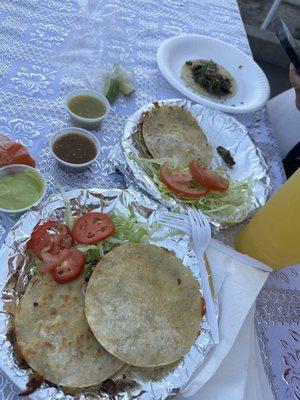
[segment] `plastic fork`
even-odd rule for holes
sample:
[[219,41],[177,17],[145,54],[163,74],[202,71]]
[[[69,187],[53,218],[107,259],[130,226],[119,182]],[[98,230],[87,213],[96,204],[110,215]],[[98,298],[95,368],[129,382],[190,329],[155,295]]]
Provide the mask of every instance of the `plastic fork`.
[[212,294],[209,282],[209,278],[205,264],[203,259],[205,251],[210,241],[211,237],[211,231],[209,223],[206,218],[201,212],[190,207],[187,209],[189,220],[190,220],[193,245],[195,253],[196,253],[200,267],[200,275],[202,286],[202,288],[206,306],[208,320],[211,330],[212,338],[217,345],[219,342],[219,331],[217,318]]
[[[273,272],[272,268],[263,263],[248,256],[240,253],[230,247],[225,245],[214,239],[211,239],[209,243],[211,246],[227,255],[228,255],[250,266],[263,271],[268,272]],[[192,235],[191,224],[187,215],[179,213],[169,212],[164,212],[160,214],[160,222],[165,225],[169,227],[183,232],[190,236]]]
[[[206,304],[207,314],[208,319],[211,329],[213,340],[217,345],[219,342],[219,333],[218,326],[212,295],[211,288],[209,282],[209,277],[203,259],[205,250],[211,238],[211,231],[209,223],[204,215],[199,211],[199,221],[198,218],[198,212],[194,210],[188,210],[188,215],[176,213],[168,212],[160,214],[160,222],[165,225],[183,232],[192,237],[194,246],[194,249],[200,264],[200,274],[203,292]],[[197,237],[194,242],[194,237],[195,233]],[[197,222],[193,219],[197,217]],[[199,232],[197,226],[200,226]],[[212,288],[214,291],[213,284],[212,284]]]

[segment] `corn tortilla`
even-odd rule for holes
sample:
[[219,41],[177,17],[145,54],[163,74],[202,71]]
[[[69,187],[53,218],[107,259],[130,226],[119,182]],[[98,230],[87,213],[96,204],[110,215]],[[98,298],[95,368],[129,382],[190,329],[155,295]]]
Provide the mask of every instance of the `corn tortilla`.
[[188,166],[189,161],[196,159],[204,166],[208,166],[212,160],[212,149],[205,134],[194,116],[187,110],[181,107],[175,106],[158,106],[143,115],[141,123],[142,133],[146,146],[150,153],[155,158],[168,160],[179,166]]
[[95,336],[104,348],[125,363],[141,367],[156,367],[170,364],[181,358],[189,349],[194,342],[199,332],[201,316],[201,297],[198,282],[190,270],[183,265],[181,261],[168,251],[152,245],[142,244],[126,244],[115,248],[102,259],[95,269],[88,283],[85,301],[85,311],[88,322]]
[[124,364],[106,351],[97,341],[91,331],[85,317],[84,310],[84,295],[82,291],[82,277],[66,284],[59,284],[54,281],[53,276],[49,273],[33,277],[18,307],[15,320],[15,324],[17,341],[23,356],[32,369],[47,380],[57,385],[72,388],[80,388],[97,385],[117,372]]
[[237,85],[235,80],[231,74],[223,67],[219,64],[216,63],[218,68],[219,73],[229,79],[231,84],[231,93],[224,95],[217,96],[210,93],[203,88],[199,83],[195,82],[192,72],[192,68],[196,65],[200,65],[207,62],[208,60],[197,59],[191,61],[191,66],[185,63],[182,68],[181,73],[182,79],[191,87],[196,91],[209,97],[220,99],[226,99],[234,96],[237,91]]

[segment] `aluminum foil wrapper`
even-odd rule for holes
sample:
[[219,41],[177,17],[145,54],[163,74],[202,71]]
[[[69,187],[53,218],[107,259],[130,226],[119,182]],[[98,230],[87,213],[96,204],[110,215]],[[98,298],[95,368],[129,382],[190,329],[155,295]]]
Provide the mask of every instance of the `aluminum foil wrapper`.
[[[211,165],[213,169],[226,166],[216,149],[220,145],[230,151],[236,164],[231,168],[226,169],[226,173],[232,181],[240,182],[244,181],[253,182],[251,198],[248,211],[250,213],[259,207],[265,204],[270,188],[270,179],[268,175],[268,166],[260,150],[251,139],[245,126],[231,116],[216,110],[206,108],[198,104],[192,104],[189,100],[172,99],[151,103],[141,108],[128,118],[121,141],[110,151],[110,159],[116,169],[124,174],[128,187],[132,186],[167,207],[172,208],[180,202],[179,198],[168,196],[168,198],[163,197],[157,186],[153,181],[141,163],[136,161],[131,157],[145,157],[145,147],[139,127],[140,120],[144,112],[148,111],[159,105],[172,105],[184,108],[192,113],[205,133],[213,150],[214,157]],[[225,228],[233,224],[225,220],[220,223],[207,215],[216,228]],[[232,220],[241,223],[238,211]]]
[[[63,221],[65,206],[62,200],[57,196],[52,196],[44,203],[32,209],[21,217],[9,234],[1,249],[1,257],[0,282],[1,292],[0,365],[9,378],[23,390],[26,385],[30,371],[22,369],[15,362],[11,343],[7,338],[7,332],[11,323],[18,301],[25,292],[32,273],[28,265],[24,249],[34,227],[38,223],[49,219]],[[101,210],[125,216],[129,216],[128,205],[131,205],[138,220],[147,224],[149,228],[150,238],[150,243],[168,249],[181,259],[186,267],[190,268],[201,285],[198,262],[191,245],[190,238],[184,234],[159,224],[160,214],[165,209],[147,197],[129,189],[123,191],[116,189],[91,189],[89,190],[76,190],[66,193],[70,200],[73,216],[79,216],[83,212]],[[144,369],[127,366],[112,378],[116,384],[118,394],[113,398],[122,400],[139,399],[143,400],[154,399],[161,400],[174,398],[196,376],[203,361],[213,344],[208,324],[204,314],[201,324],[201,331],[196,341],[187,354],[178,362],[166,367]],[[69,393],[60,388],[45,384],[31,395],[31,399],[75,399],[79,400],[90,399],[107,399],[112,398],[106,393],[98,388],[89,388],[83,391]],[[218,315],[218,302],[215,294],[215,308]]]

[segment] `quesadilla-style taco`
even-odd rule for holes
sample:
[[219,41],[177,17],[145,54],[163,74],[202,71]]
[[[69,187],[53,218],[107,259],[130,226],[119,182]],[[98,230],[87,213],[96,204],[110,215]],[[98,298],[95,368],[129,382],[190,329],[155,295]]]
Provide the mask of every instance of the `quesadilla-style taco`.
[[155,367],[171,364],[184,356],[196,339],[199,333],[202,314],[202,304],[199,283],[190,270],[183,265],[182,261],[166,250],[152,245],[131,243],[116,247],[103,257],[94,271],[87,286],[85,302],[85,311],[88,322],[95,336],[104,348],[125,363],[140,367]]
[[15,318],[15,327],[17,343],[24,358],[31,368],[46,380],[60,386],[71,388],[82,388],[97,385],[121,369],[124,363],[110,354],[98,343],[90,329],[84,314],[84,295],[82,291],[83,278],[79,278],[63,285],[55,283],[51,273],[37,275],[32,278],[26,291],[20,302]]
[[225,99],[231,97],[236,93],[237,89],[236,81],[226,69],[220,65],[210,60],[204,60],[198,59],[194,60],[186,61],[182,68],[181,74],[184,81],[195,90],[210,97],[221,99]]
[[212,149],[205,134],[192,114],[184,108],[176,106],[158,106],[143,115],[141,122],[141,128],[144,141],[149,152],[156,159],[165,159],[179,165],[187,166],[191,159],[197,159],[203,166],[208,166],[212,159]]

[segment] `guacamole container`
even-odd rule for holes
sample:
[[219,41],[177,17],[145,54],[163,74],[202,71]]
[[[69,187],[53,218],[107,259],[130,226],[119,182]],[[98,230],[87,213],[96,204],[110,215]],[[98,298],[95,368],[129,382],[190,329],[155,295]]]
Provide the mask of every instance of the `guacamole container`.
[[[34,168],[23,164],[12,164],[0,168],[0,212],[7,214],[17,214],[22,213],[39,204],[42,200],[46,192],[46,184],[43,175]],[[25,187],[18,190],[17,185],[9,187],[9,185],[4,184],[2,178],[11,175],[17,175],[23,173],[26,179],[27,177],[27,185],[26,180],[22,183]],[[37,189],[37,197],[30,199],[26,198],[26,190],[30,191],[33,187]],[[18,198],[20,198],[20,192],[23,193],[22,200],[24,200],[24,204],[22,207]],[[19,202],[19,206],[13,206]],[[5,201],[8,206],[4,206]],[[13,185],[13,180],[11,182]]]

